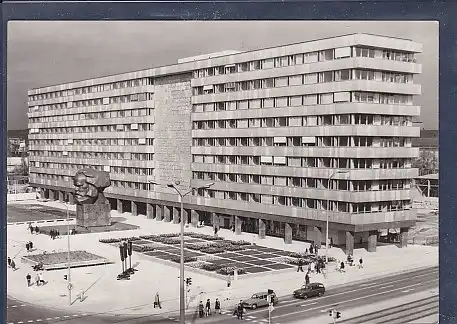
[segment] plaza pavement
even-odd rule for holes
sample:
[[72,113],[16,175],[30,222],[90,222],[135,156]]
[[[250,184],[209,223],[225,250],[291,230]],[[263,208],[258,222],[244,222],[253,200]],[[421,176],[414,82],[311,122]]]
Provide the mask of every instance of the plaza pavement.
[[[124,213],[125,222],[141,228],[128,231],[84,234],[71,236],[71,249],[87,251],[109,259],[116,263],[101,266],[72,269],[73,296],[84,290],[87,298],[82,302],[78,300],[68,306],[67,283],[63,277],[67,270],[49,271],[44,274],[48,284],[40,287],[27,287],[25,277],[27,273],[33,274],[31,266],[20,261],[21,256],[27,254],[24,247],[25,241],[32,240],[37,249],[34,253],[67,250],[67,236],[53,241],[49,236],[29,234],[26,225],[8,226],[7,256],[13,256],[19,268],[16,272],[8,269],[7,283],[8,295],[16,299],[54,309],[69,310],[76,312],[105,314],[130,314],[141,315],[152,314],[175,315],[179,308],[179,268],[177,263],[175,267],[161,264],[151,257],[138,253],[133,254],[133,263],[139,271],[132,276],[130,281],[117,281],[116,277],[121,271],[118,249],[110,245],[97,242],[101,238],[127,237],[158,233],[179,233],[179,225],[146,219],[145,215],[132,216],[128,213]],[[354,259],[364,258],[364,268],[351,267],[344,273],[336,272],[331,265],[328,279],[317,273],[311,276],[311,281],[322,282],[328,288],[353,282],[430,266],[438,266],[438,248],[427,246],[409,246],[403,249],[392,246],[378,246],[376,253],[370,253],[363,249],[354,249]],[[192,286],[188,295],[190,299],[189,310],[193,312],[200,300],[220,298],[223,308],[232,308],[237,301],[260,291],[274,289],[278,296],[288,295],[304,282],[304,273],[297,273],[295,268],[289,271],[273,272],[234,281],[231,288],[226,288],[226,281],[201,274],[186,268],[186,277],[192,277]],[[238,235],[229,230],[221,229],[218,235],[227,239],[236,240],[244,240],[263,246],[298,252],[303,252],[309,243],[295,241],[291,244],[285,244],[283,239],[270,237],[260,240],[255,234],[245,233]],[[338,248],[331,248],[328,255],[340,260],[345,260],[344,252]],[[21,202],[21,204],[34,203],[62,209],[62,205],[56,202],[40,202],[33,200]],[[189,226],[186,231],[213,234],[212,227],[195,228]],[[160,294],[162,309],[152,308],[155,292]],[[117,211],[112,211],[112,217],[121,217]],[[325,253],[325,248],[321,248],[319,253]],[[69,208],[75,211],[75,205]]]

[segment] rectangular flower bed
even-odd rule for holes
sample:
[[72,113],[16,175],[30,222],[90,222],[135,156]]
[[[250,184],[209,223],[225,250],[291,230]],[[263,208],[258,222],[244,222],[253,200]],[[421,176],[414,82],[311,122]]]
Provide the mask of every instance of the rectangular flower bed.
[[[34,264],[42,263],[45,270],[50,270],[66,268],[68,265],[68,252],[56,252],[54,253],[30,254],[23,257],[22,258],[23,261]],[[105,258],[85,251],[70,251],[70,267],[77,267],[97,265],[109,263],[111,262]]]
[[99,242],[104,243],[115,243],[123,241],[137,241],[141,239],[138,237],[125,237],[123,238],[115,238],[99,239]]
[[246,272],[247,271],[243,268],[228,267],[224,267],[220,269],[219,268],[216,272],[219,274],[226,275],[234,275],[234,270],[236,269],[239,275],[245,274]]

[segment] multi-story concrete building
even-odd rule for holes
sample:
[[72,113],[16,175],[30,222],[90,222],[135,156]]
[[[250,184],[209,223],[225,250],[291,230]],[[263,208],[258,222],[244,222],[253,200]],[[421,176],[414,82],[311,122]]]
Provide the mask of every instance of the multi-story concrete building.
[[422,51],[422,45],[410,40],[367,34],[353,34],[246,52],[225,52],[178,60],[178,64],[30,90],[29,95],[30,183],[41,190],[46,197],[64,199],[63,193],[72,189],[71,176],[80,168],[89,166],[110,172],[113,182],[107,193],[113,208],[161,220],[179,222],[178,196],[168,187],[149,184],[149,179],[163,184],[178,181],[184,187],[200,187],[214,181],[210,188],[196,190],[184,199],[187,218],[194,226],[200,221],[217,226],[232,227],[238,234],[242,231],[258,232],[260,237],[267,235],[282,235],[286,242],[296,239],[325,243],[326,217],[330,220],[329,235],[335,245],[345,245],[347,252],[351,252],[355,244],[364,243],[371,252],[376,249],[378,229],[401,228],[401,244],[406,245],[408,228],[415,223],[416,215],[411,206],[411,181],[417,174],[410,161],[419,154],[410,139],[419,136],[419,128],[412,125],[412,118],[420,115],[420,107],[413,104],[413,97],[421,92],[421,86],[413,83],[413,75],[422,72],[413,55]]

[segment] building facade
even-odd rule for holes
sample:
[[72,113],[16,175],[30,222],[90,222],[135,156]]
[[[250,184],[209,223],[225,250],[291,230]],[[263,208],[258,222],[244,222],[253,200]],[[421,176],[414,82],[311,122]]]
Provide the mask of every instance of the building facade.
[[29,97],[30,182],[47,198],[65,200],[72,187],[71,178],[79,168],[90,167],[111,172],[112,186],[106,191],[113,208],[165,221],[179,222],[179,199],[167,186],[149,184],[150,180],[164,184],[179,182],[181,188],[200,187],[213,183],[210,188],[194,190],[184,201],[186,220],[195,226],[200,220],[217,227],[232,227],[237,234],[243,231],[258,233],[260,238],[270,235],[283,236],[287,243],[295,239],[325,243],[327,217],[329,217],[329,236],[335,245],[343,245],[349,254],[356,244],[364,244],[370,252],[375,250],[379,229],[401,228],[401,245],[406,245],[408,228],[415,224],[416,214],[411,205],[411,180],[418,175],[411,162],[419,153],[411,144],[412,138],[419,136],[419,127],[413,126],[412,119],[420,115],[420,107],[413,104],[413,97],[421,94],[421,87],[413,82],[414,75],[421,72],[421,65],[416,62],[414,55],[422,51],[422,45],[409,40],[366,34],[353,34],[246,52],[223,52],[178,60],[179,64],[30,90]]

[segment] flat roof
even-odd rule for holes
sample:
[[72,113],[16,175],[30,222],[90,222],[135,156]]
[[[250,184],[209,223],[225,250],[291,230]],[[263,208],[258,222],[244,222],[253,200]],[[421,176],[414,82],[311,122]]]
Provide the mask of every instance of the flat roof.
[[434,174],[429,174],[416,177],[416,179],[420,179],[433,180],[439,180],[439,173],[432,173]]
[[[312,39],[304,41],[297,42],[278,45],[255,49],[252,50],[240,51],[237,53],[232,53],[219,56],[217,58],[228,56],[236,55],[270,49],[295,45],[307,43],[335,38],[343,37],[355,35],[365,35],[395,39],[396,39],[414,42],[410,39],[397,37],[385,35],[359,32],[360,33],[353,33],[343,34],[327,37]],[[112,74],[96,77],[92,77],[84,79],[76,80],[54,84],[42,86],[40,87],[30,88],[29,91],[63,85],[69,83],[75,83],[89,80],[93,80],[101,78],[107,78],[113,76],[144,71],[146,70],[160,68],[188,63],[190,62],[180,62],[181,59],[177,59],[177,63],[158,66],[146,67],[142,69],[137,70],[120,72]],[[209,58],[202,58],[191,62],[194,62],[206,60]],[[209,53],[190,57],[195,57],[209,55],[213,53]],[[216,52],[217,53],[222,53],[226,51]]]

